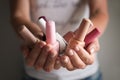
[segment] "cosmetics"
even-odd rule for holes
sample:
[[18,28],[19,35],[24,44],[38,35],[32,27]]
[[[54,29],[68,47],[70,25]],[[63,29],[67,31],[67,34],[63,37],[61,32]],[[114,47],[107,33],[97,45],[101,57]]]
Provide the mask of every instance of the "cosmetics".
[[49,21],[49,19],[46,23],[46,41],[47,43],[52,45],[53,46],[55,50],[59,51],[59,44],[56,39],[56,35],[55,22],[53,21]]
[[43,16],[38,19],[38,24],[46,36],[46,41],[47,43],[52,45],[53,46],[55,50],[59,51],[59,44],[56,38],[56,34],[55,23],[54,21],[48,20]]
[[81,45],[83,48],[85,45],[85,44],[84,40],[90,26],[93,26],[92,22],[88,19],[86,19],[84,18],[81,23],[75,34],[73,38],[70,39],[68,43],[69,47],[75,49],[73,48],[79,49],[75,47],[77,46],[75,45]]
[[36,43],[38,39],[31,33],[25,25],[21,25],[23,26],[20,26],[19,30],[18,30],[21,36],[26,43],[30,45],[31,44],[32,44]]
[[88,45],[98,37],[99,37],[100,33],[100,32],[96,27],[94,30],[87,34],[89,28],[93,26],[92,22],[88,19],[83,19],[80,25],[80,26],[77,31],[73,38],[70,39],[69,43],[68,43],[71,48],[74,48],[76,44],[77,45],[80,45],[86,48]]
[[87,34],[84,40],[85,41],[85,45],[87,48],[88,44],[89,44],[93,41],[98,37],[100,36],[100,30],[96,28],[94,29],[89,33]]
[[40,16],[42,17],[39,17],[38,22],[39,27],[41,28],[45,35],[46,33],[46,24],[47,20],[44,16]]
[[80,26],[77,31],[74,38],[77,40],[82,42],[83,41],[84,41],[86,35],[90,26],[93,26],[92,22],[88,19],[84,18],[81,23]]
[[55,33],[56,35],[55,28],[55,22],[53,21],[47,21],[46,24],[46,42],[49,44],[55,44],[56,42],[56,36]]
[[78,27],[78,32],[76,34],[75,39],[81,42],[84,41],[85,43],[85,47],[89,46],[87,45],[89,44],[93,41],[98,37],[99,37],[100,33],[100,32],[97,28],[93,29],[90,33],[87,34],[89,28],[93,26],[93,23],[88,19],[86,19],[84,18],[81,23],[79,29]]
[[[46,40],[47,38],[46,42],[52,44],[57,44],[57,46],[59,41],[59,45],[60,53],[65,52],[63,51],[67,48],[66,47],[68,44],[60,34],[55,31],[55,25],[54,21],[49,21],[43,16],[38,19],[38,23],[41,29],[42,29],[46,36]],[[88,19],[83,19],[83,21],[81,23],[80,27],[78,29],[77,33],[75,34],[76,36],[74,38],[79,41],[85,42],[85,47],[93,41],[96,40],[94,39],[100,35],[100,31],[96,28],[94,30],[87,34],[89,28],[93,26],[92,22]]]

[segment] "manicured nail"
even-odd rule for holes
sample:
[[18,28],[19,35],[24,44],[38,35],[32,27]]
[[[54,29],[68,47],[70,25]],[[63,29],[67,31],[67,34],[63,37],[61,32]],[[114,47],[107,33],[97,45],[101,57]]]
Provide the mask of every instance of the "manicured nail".
[[75,54],[73,52],[71,48],[68,52],[68,56],[69,55],[71,56]]
[[77,51],[79,51],[80,50],[78,46],[76,46],[75,49]]
[[95,49],[93,48],[91,48],[90,53],[94,53]]
[[55,58],[57,56],[57,52],[55,51],[50,51],[49,55],[51,58]]
[[67,63],[68,63],[69,59],[68,61],[68,58],[64,58],[64,62]]

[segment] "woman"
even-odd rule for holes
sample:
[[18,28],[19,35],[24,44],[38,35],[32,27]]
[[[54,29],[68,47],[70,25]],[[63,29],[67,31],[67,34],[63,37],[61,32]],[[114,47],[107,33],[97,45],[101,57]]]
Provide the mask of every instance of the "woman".
[[[11,20],[14,28],[18,33],[18,28],[24,25],[37,37],[38,37],[40,40],[43,35],[42,31],[39,27],[36,22],[40,16],[45,16],[49,19],[55,21],[56,23],[57,32],[58,32],[67,40],[69,40],[69,35],[73,34],[77,30],[82,18],[89,18],[92,22],[95,25],[89,29],[88,33],[92,31],[95,28],[99,28],[102,34],[106,28],[106,27],[108,20],[107,1],[108,0],[11,0]],[[78,59],[83,63],[79,64],[75,64],[78,62],[73,63],[65,63],[64,60],[60,59],[60,62],[56,59],[57,55],[57,52],[50,47],[52,46],[48,44],[44,41],[41,41],[35,44],[33,48],[29,51],[27,47],[25,45],[23,51],[25,58],[26,63],[25,68],[26,74],[27,74],[24,80],[75,80],[79,79],[86,80],[101,80],[101,76],[99,72],[99,67],[97,57],[95,53],[98,52],[99,48],[99,39],[96,39],[96,40],[89,44],[87,48],[88,49],[83,49],[81,50],[82,56],[86,56],[82,59],[81,60],[81,56],[76,55],[74,59],[67,55],[67,59],[71,62],[75,61],[75,59]],[[57,63],[61,63],[60,67]],[[51,53],[53,53],[48,55],[49,51]],[[87,56],[90,58],[86,61],[85,59],[89,58]],[[68,32],[71,31],[73,32]],[[53,56],[55,57],[50,57]]]

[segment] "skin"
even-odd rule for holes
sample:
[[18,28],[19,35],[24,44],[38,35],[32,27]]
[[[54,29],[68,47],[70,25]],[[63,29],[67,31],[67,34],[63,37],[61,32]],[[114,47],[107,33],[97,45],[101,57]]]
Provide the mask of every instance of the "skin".
[[[48,44],[44,41],[40,41],[36,42],[32,49],[30,49],[25,45],[23,45],[21,49],[25,58],[26,62],[26,63],[28,66],[32,66],[37,70],[43,69],[48,72],[54,69],[58,69],[62,66],[71,71],[72,70],[78,69],[82,69],[86,67],[88,65],[92,64],[94,61],[94,53],[98,51],[100,47],[99,45],[99,41],[97,38],[96,40],[89,44],[87,48],[85,50],[83,46],[79,45],[74,45],[79,48],[78,49],[74,49],[68,46],[65,52],[65,55],[58,57],[58,54],[54,49],[52,45]],[[10,1],[11,17],[11,22],[13,26],[13,27],[18,35],[20,36],[20,34],[18,34],[18,27],[20,27],[22,25],[26,25],[26,26],[34,35],[40,39],[43,35],[42,31],[41,30],[36,23],[35,23],[31,20],[30,13],[30,7],[29,0],[12,0]],[[107,0],[87,0],[89,1],[90,13],[90,20],[93,22],[94,26],[89,29],[88,33],[94,29],[96,27],[100,29],[101,33],[103,33],[106,28],[106,27],[108,20],[107,2]],[[65,36],[64,34],[64,38],[68,41],[74,36],[77,31],[77,30],[74,32],[68,32]]]

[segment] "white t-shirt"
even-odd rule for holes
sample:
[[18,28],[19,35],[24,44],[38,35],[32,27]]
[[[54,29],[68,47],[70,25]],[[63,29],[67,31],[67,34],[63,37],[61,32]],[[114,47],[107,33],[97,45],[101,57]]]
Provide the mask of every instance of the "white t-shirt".
[[[31,14],[33,21],[37,22],[38,18],[41,16],[46,16],[48,19],[53,20],[56,22],[56,26],[57,32],[58,32],[62,35],[63,35],[69,31],[73,31],[77,29],[75,28],[78,28],[80,23],[83,17],[84,18],[88,18],[89,16],[89,8],[87,2],[84,0],[31,0]],[[49,80],[71,80],[82,79],[87,77],[93,74],[97,71],[98,67],[98,65],[97,58],[93,64],[88,66],[84,69],[83,70],[81,69],[76,70],[72,71],[69,71],[64,68],[60,68],[59,70],[54,70],[50,72],[49,73],[42,70],[38,71],[37,71],[32,67],[25,66],[26,72],[29,75],[38,79]]]

